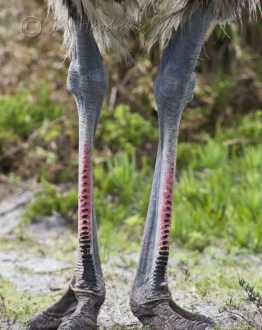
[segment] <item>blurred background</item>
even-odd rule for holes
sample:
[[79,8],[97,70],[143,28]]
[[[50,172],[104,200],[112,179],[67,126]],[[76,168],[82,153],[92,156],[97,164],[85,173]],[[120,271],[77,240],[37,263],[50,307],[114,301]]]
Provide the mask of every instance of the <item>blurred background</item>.
[[[0,94],[0,277],[0,314],[5,325],[18,320],[23,323],[32,312],[47,304],[63,286],[59,274],[65,274],[65,279],[69,279],[76,243],[77,209],[78,132],[77,112],[72,98],[66,91],[65,84],[68,64],[62,44],[62,33],[53,29],[52,17],[47,16],[46,2],[42,0],[11,0],[7,1],[0,0],[0,65],[1,69]],[[198,80],[194,99],[183,114],[178,152],[177,183],[174,202],[172,238],[178,255],[177,259],[184,267],[179,276],[186,282],[187,268],[199,267],[199,278],[193,278],[187,288],[197,288],[197,293],[202,299],[210,289],[226,299],[227,291],[239,295],[238,280],[231,278],[203,277],[203,253],[213,263],[211,268],[240,266],[239,273],[250,280],[258,288],[262,288],[261,270],[259,277],[252,278],[261,265],[262,240],[262,58],[261,21],[244,26],[234,25],[216,29],[206,44],[201,57],[197,71]],[[124,267],[135,267],[136,255],[142,235],[152,177],[158,139],[157,116],[152,88],[159,60],[159,51],[156,46],[148,56],[142,48],[142,36],[133,35],[130,41],[130,49],[133,56],[133,61],[119,63],[112,54],[104,58],[109,72],[110,84],[99,124],[94,154],[95,198],[102,258],[105,262],[118,251],[125,251],[130,257]],[[43,264],[44,257],[54,257],[53,263]],[[28,273],[33,274],[27,284]],[[45,283],[43,273],[48,273]],[[253,260],[253,264],[247,264],[247,260]],[[17,267],[23,270],[17,275]],[[241,260],[246,262],[241,268]],[[56,283],[53,291],[51,283]]]

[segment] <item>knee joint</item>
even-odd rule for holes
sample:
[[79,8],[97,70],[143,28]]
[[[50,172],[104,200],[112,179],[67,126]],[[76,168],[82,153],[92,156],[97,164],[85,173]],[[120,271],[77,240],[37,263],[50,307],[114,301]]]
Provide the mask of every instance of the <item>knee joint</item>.
[[87,95],[91,95],[97,98],[103,98],[106,92],[107,86],[107,80],[105,71],[103,67],[91,71],[89,70],[85,70],[84,68],[80,68],[79,65],[72,63],[69,69],[67,83],[67,87],[68,91],[72,93],[76,98],[83,97]]
[[157,77],[155,83],[154,89],[156,97],[158,103],[166,102],[166,101],[170,102],[181,103],[181,102],[186,103],[190,102],[192,100],[195,83],[195,75],[194,73],[190,75],[184,74],[185,75],[172,76],[169,74],[160,73]]

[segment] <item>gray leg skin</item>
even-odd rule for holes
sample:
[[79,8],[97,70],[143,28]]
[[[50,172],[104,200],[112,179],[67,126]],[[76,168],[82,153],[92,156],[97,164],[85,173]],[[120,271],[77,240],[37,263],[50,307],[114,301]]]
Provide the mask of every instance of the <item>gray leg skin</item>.
[[151,329],[180,330],[201,330],[213,328],[213,322],[207,317],[190,313],[177,306],[172,299],[167,282],[167,268],[169,253],[169,239],[171,222],[173,186],[175,178],[176,148],[181,115],[186,105],[192,98],[195,80],[194,70],[208,30],[214,24],[211,5],[209,8],[196,11],[184,25],[177,32],[164,51],[155,85],[155,94],[158,107],[160,134],[160,139],[154,177],[144,236],[143,244],[137,273],[131,296],[131,308],[134,314],[143,324]]
[[91,156],[97,124],[102,105],[107,83],[105,71],[102,63],[102,59],[88,24],[83,22],[81,25],[76,25],[73,27],[75,31],[75,52],[69,69],[68,82],[68,87],[74,96],[77,104],[79,117],[79,200],[78,241],[79,241],[77,262],[75,272],[69,287],[63,298],[45,311],[35,316],[30,322],[28,328],[31,330],[46,329],[53,330],[57,329],[62,330],[76,330],[97,329],[97,318],[100,308],[104,301],[105,297],[105,290],[98,249],[95,213],[93,200],[92,167]]

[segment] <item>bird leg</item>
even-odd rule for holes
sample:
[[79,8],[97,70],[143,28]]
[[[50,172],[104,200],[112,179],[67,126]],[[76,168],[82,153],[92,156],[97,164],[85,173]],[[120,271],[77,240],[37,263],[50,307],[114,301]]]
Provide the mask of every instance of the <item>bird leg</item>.
[[169,253],[169,241],[171,221],[173,187],[175,179],[176,153],[176,148],[181,116],[186,105],[192,98],[195,81],[195,76],[194,72],[207,32],[214,22],[213,18],[212,5],[207,8],[197,10],[178,30],[172,38],[164,51],[155,84],[155,93],[159,116],[160,138],[153,182],[142,247],[139,264],[132,292],[130,304],[133,312],[144,325],[154,329],[177,330],[187,330],[191,329],[198,330],[211,329],[212,321],[204,316],[192,314],[177,306],[172,299],[167,282],[167,268]]
[[69,69],[68,82],[69,91],[71,91],[76,101],[79,115],[79,203],[78,226],[78,256],[74,276],[67,291],[61,300],[43,312],[35,316],[29,324],[29,329],[34,330],[47,329],[51,330],[55,329],[64,330],[96,329],[99,310],[105,299],[105,290],[98,249],[95,213],[94,208],[93,197],[92,168],[91,157],[97,123],[101,109],[107,83],[106,74],[102,63],[102,59],[88,23],[83,21],[81,24],[74,24],[72,28],[74,29],[74,52],[72,61]]

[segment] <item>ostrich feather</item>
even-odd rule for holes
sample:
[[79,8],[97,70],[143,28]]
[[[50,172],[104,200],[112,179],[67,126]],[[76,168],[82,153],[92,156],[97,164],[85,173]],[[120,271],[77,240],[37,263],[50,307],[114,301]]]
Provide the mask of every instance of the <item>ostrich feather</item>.
[[221,23],[233,20],[241,20],[244,14],[251,19],[255,17],[257,12],[261,12],[261,0],[48,0],[50,9],[54,12],[58,26],[62,28],[65,32],[65,42],[69,52],[72,48],[72,19],[81,22],[82,18],[87,18],[90,23],[94,36],[101,51],[104,52],[111,49],[118,55],[124,56],[128,55],[127,41],[131,30],[142,30],[145,34],[146,45],[149,50],[155,43],[159,43],[161,48],[165,47],[175,30],[199,8],[204,8],[213,3],[214,22]]
[[119,1],[115,0],[48,0],[50,10],[54,13],[56,20],[56,25],[64,31],[65,38],[64,39],[66,47],[69,51],[69,55],[71,53],[73,46],[73,41],[72,34],[73,34],[72,23],[73,19],[80,25],[83,19],[87,18],[89,22],[96,41],[102,53],[111,49],[114,50],[117,55],[124,56],[128,56],[127,42],[130,31],[135,28],[139,15],[139,5],[138,0]]
[[171,37],[174,31],[190,17],[194,11],[200,8],[204,8],[212,4],[213,6],[214,24],[224,24],[225,22],[236,21],[242,21],[243,16],[245,16],[252,20],[256,18],[258,12],[261,12],[261,0],[144,0],[143,3],[142,17],[141,21],[148,22],[148,33],[146,43],[148,50],[156,43],[160,44],[160,48],[164,48]]

